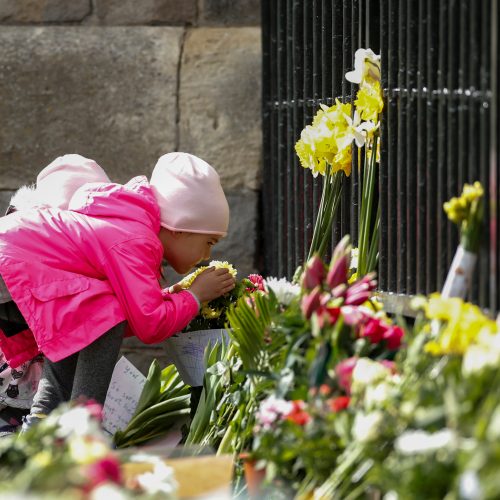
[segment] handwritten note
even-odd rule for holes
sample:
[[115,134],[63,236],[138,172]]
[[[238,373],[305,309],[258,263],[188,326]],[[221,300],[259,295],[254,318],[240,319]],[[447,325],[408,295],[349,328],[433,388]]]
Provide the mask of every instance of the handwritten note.
[[206,368],[204,364],[204,353],[205,349],[208,344],[213,345],[218,341],[224,339],[227,344],[229,341],[229,335],[225,329],[213,329],[209,330],[202,330],[179,334],[166,340],[163,345],[167,359],[175,365],[184,383],[193,386],[199,386],[203,385],[203,379]]
[[112,434],[125,428],[129,422],[137,406],[146,378],[132,363],[122,356],[115,366],[103,409],[103,425],[105,429]]

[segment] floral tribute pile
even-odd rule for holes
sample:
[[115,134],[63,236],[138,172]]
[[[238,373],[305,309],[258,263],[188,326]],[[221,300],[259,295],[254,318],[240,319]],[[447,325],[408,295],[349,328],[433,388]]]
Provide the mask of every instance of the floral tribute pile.
[[142,462],[151,462],[153,471],[139,475],[131,480],[126,480],[122,472],[122,458],[112,449],[110,437],[102,430],[102,406],[96,403],[87,402],[76,405],[62,405],[39,423],[25,432],[0,439],[0,494],[2,498],[72,499],[85,499],[100,500],[137,498],[142,499],[176,499],[177,484],[172,470],[156,457],[144,455],[136,457]]

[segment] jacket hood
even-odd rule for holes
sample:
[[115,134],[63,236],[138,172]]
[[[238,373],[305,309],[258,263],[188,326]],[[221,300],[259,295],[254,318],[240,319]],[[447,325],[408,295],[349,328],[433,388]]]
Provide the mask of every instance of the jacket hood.
[[69,205],[69,210],[93,217],[111,218],[116,217],[142,223],[151,227],[156,234],[160,229],[160,211],[152,190],[145,176],[139,176],[134,178],[126,184],[106,183],[96,183],[86,184],[77,190],[71,199]]

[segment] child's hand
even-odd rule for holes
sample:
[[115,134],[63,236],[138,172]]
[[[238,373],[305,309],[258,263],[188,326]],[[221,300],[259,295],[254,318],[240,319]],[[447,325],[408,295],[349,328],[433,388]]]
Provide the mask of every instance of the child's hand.
[[200,302],[208,302],[232,290],[235,286],[235,280],[227,269],[221,268],[217,269],[213,268],[209,268],[202,272],[193,282],[190,289],[197,297]]

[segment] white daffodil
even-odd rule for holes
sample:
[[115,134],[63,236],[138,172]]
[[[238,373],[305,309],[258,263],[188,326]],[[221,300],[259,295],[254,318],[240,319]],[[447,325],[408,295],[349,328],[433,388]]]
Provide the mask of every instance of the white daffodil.
[[457,439],[456,433],[450,429],[444,429],[434,433],[430,433],[420,430],[415,430],[407,431],[397,438],[395,442],[395,448],[401,455],[411,455],[432,453],[443,448],[452,448],[456,447]]
[[286,278],[281,278],[269,277],[265,279],[265,286],[273,291],[279,303],[283,305],[287,306],[291,303],[293,299],[299,295],[301,290],[299,285],[290,283]]
[[380,55],[375,54],[371,49],[365,49],[359,48],[355,54],[355,58],[354,70],[349,72],[345,75],[346,80],[352,83],[359,84],[366,79],[369,78],[373,80],[380,81],[381,76],[380,71]]

